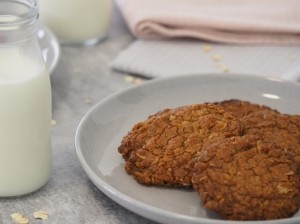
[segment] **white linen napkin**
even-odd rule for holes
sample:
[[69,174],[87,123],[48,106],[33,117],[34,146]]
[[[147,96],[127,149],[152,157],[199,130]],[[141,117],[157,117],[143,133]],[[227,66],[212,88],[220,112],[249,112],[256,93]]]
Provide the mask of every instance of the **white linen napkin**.
[[137,40],[123,51],[112,61],[111,66],[114,69],[126,73],[133,74],[149,78],[165,77],[179,75],[210,73],[221,73],[250,74],[264,76],[269,76],[279,78],[285,78],[284,75],[287,74],[287,79],[296,79],[294,73],[300,70],[300,46],[256,45],[226,45],[207,43],[190,40]]

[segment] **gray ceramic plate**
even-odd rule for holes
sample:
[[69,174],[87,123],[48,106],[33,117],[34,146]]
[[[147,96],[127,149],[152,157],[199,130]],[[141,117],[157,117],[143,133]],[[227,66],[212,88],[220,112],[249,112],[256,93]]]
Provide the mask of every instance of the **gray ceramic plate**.
[[[300,84],[271,79],[241,75],[194,75],[162,79],[156,79],[115,94],[98,103],[85,115],[80,123],[76,134],[75,143],[78,157],[84,170],[95,185],[110,198],[133,212],[157,222],[175,224],[190,223],[205,223],[224,224],[229,222],[221,220],[203,208],[196,193],[192,191],[143,186],[135,182],[124,170],[124,162],[117,150],[122,138],[132,127],[136,123],[145,119],[150,115],[165,108],[197,103],[210,102],[236,98],[270,106],[286,113],[300,114]],[[300,211],[293,217],[288,219],[258,222],[252,221],[243,223],[277,224],[282,223],[300,223]],[[242,223],[237,221],[229,223]]]
[[58,41],[55,35],[46,27],[41,25],[38,30],[37,34],[37,38],[42,52],[43,57],[46,63],[46,65],[50,74],[52,74],[52,72],[56,66],[60,56],[60,46]]

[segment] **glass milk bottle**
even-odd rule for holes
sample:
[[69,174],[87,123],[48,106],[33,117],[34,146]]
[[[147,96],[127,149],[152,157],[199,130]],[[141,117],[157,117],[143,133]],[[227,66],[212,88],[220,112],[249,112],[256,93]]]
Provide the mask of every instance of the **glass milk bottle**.
[[109,28],[112,11],[112,0],[39,0],[40,12],[40,21],[43,23],[53,31],[61,43],[67,45],[89,45],[97,43],[102,40],[107,36],[108,28]]
[[50,175],[52,164],[51,141],[51,89],[49,76],[46,69],[36,37],[38,12],[37,4],[35,0],[0,0],[0,197],[18,196],[32,192],[38,189],[46,183]]

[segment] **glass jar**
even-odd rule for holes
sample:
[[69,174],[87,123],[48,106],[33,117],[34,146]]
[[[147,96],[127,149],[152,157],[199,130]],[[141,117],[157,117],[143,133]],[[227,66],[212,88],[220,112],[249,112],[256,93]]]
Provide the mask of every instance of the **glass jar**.
[[55,34],[62,45],[91,45],[99,42],[106,37],[110,23],[112,11],[112,0],[43,0],[39,0],[41,22],[51,29]]
[[36,36],[38,26],[37,22],[38,16],[38,8],[35,0],[0,0],[0,197],[18,196],[32,192],[36,190],[45,184],[49,178],[52,167],[51,138],[51,93],[50,78],[45,66]]

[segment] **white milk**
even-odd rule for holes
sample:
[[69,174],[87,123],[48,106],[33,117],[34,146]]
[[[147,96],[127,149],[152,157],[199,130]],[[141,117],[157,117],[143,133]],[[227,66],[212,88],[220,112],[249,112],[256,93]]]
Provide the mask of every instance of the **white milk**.
[[40,20],[50,28],[56,35],[61,42],[82,42],[88,40],[100,38],[106,35],[110,21],[112,8],[112,0],[39,0],[40,16]]
[[[52,164],[51,145],[51,136],[50,138],[51,127],[50,123],[51,119],[51,93],[49,77],[45,69],[40,70],[34,62],[27,57],[21,57],[17,49],[1,49],[0,54],[0,197],[21,195],[32,192],[44,185],[50,176]],[[37,74],[37,69],[41,71]]]

